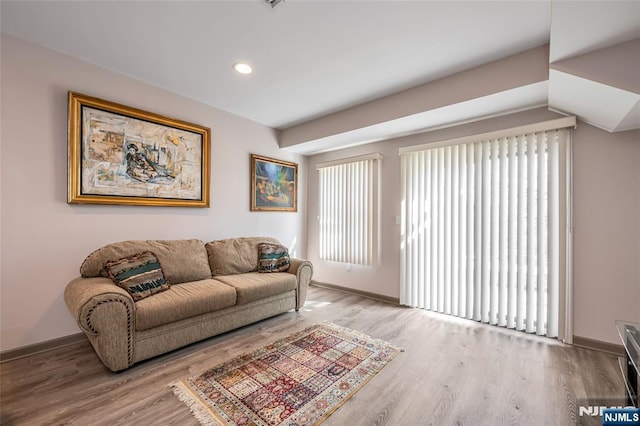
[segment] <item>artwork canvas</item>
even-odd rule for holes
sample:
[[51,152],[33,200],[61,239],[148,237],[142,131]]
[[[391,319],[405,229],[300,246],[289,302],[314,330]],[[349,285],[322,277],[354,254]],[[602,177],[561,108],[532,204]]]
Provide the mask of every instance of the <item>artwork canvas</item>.
[[117,204],[204,207],[209,207],[209,159],[210,129],[178,120],[75,93],[69,91],[69,203]]
[[293,212],[297,211],[297,164],[256,155],[251,155],[251,211],[286,211]]

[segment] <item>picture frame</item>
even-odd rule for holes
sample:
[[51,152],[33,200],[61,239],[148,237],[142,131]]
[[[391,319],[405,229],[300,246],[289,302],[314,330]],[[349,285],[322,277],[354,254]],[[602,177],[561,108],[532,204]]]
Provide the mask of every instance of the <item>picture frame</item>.
[[210,128],[78,93],[68,91],[68,204],[106,204],[148,206],[192,207],[208,208],[210,204]]
[[251,211],[266,211],[297,212],[297,194],[298,190],[297,179],[297,163],[289,162],[253,154],[251,156]]

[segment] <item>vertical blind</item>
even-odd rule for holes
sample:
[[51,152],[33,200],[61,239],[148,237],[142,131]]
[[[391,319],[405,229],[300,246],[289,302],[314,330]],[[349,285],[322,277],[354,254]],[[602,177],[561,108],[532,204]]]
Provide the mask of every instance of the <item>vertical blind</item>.
[[407,305],[537,334],[559,337],[560,285],[565,273],[563,255],[565,202],[564,151],[569,132],[564,128],[515,136],[495,138],[479,142],[401,153],[402,207],[401,287],[400,302]]
[[371,265],[377,250],[378,226],[378,189],[379,165],[382,157],[379,153],[365,156],[317,165],[319,172],[320,202],[320,258],[324,260],[363,265]]

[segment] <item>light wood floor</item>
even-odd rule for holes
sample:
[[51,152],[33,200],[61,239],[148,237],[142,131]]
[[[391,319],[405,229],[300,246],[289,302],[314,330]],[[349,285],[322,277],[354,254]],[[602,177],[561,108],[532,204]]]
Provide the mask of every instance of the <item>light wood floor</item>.
[[578,417],[578,406],[586,398],[619,398],[623,404],[624,387],[616,358],[612,355],[565,345],[552,340],[409,308],[401,307],[329,289],[311,287],[306,307],[298,313],[290,312],[190,346],[139,364],[121,373],[112,373],[102,366],[88,343],[79,343],[1,364],[1,425],[73,424],[78,425],[198,425],[188,408],[179,402],[167,385],[173,381],[194,375],[244,352],[250,351],[323,320],[354,329],[406,349],[327,420],[323,425],[544,425],[601,424],[599,418]]

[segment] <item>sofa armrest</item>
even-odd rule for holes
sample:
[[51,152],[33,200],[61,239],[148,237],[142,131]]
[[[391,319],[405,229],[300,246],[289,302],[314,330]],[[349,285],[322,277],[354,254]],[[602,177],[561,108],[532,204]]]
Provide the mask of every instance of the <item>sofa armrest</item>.
[[307,292],[313,273],[313,267],[311,262],[305,260],[294,258],[290,258],[290,267],[287,272],[296,275],[298,284],[297,288],[296,311],[297,311],[305,304]]
[[84,278],[79,277],[71,281],[65,289],[65,301],[73,316],[93,347],[95,351],[104,364],[112,371],[117,371],[125,369],[132,365],[135,323],[135,305],[130,295],[123,289],[114,284],[110,279],[102,277]]

